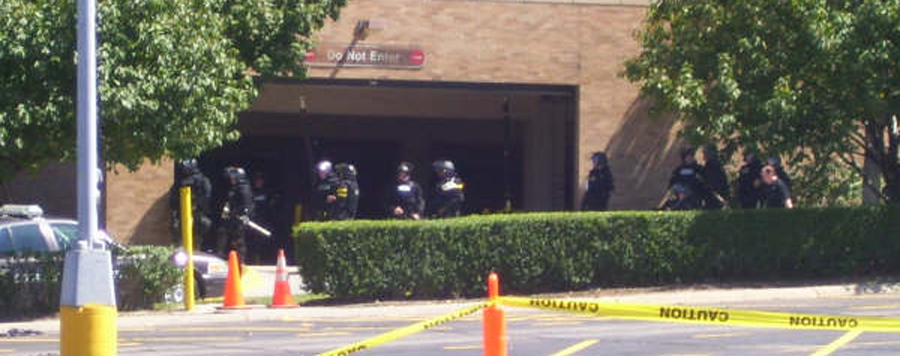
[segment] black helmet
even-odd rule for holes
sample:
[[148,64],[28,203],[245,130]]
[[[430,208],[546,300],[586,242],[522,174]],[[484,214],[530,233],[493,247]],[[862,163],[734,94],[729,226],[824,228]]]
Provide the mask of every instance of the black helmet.
[[241,183],[246,181],[246,173],[243,168],[237,167],[227,167],[225,170],[225,174],[228,179],[234,179],[237,183]]
[[718,148],[714,145],[707,145],[703,147],[703,153],[708,157],[713,158],[717,158],[718,156]]
[[778,156],[771,156],[773,157],[769,157],[766,161],[766,164],[770,165],[774,167],[781,167],[782,162],[780,157]]
[[184,172],[188,173],[192,173],[200,169],[197,160],[192,158],[193,159],[189,159],[183,160],[180,163],[181,168]]
[[404,173],[411,174],[411,173],[414,168],[414,167],[411,163],[407,162],[402,162],[398,165],[397,169],[397,173]]
[[341,178],[355,178],[357,174],[356,168],[353,164],[347,163],[340,163],[336,165],[335,164],[334,169],[335,173]]
[[450,172],[454,172],[455,170],[455,166],[453,162],[448,160],[436,160],[438,161],[434,161],[432,165],[435,170],[445,170]]
[[597,151],[592,154],[591,159],[595,164],[601,164],[606,165],[608,162],[608,158],[605,152],[601,151]]

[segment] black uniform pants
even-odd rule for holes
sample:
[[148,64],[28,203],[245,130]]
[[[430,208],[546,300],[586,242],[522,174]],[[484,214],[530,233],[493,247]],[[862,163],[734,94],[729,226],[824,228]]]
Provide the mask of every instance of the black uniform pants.
[[229,219],[225,221],[227,241],[225,250],[226,254],[233,250],[237,252],[239,257],[239,260],[242,265],[247,253],[246,240],[246,227],[240,219]]

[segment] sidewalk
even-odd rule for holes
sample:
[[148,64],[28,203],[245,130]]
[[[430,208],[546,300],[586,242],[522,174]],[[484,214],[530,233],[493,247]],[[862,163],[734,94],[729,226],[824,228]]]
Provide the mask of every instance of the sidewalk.
[[[274,266],[248,266],[250,269],[243,278],[244,282],[244,297],[271,297],[274,290],[276,267]],[[289,274],[289,283],[291,287],[291,291],[295,294],[304,294],[304,287],[297,266],[287,266],[287,270]]]
[[[193,311],[159,311],[119,312],[118,323],[119,328],[135,328],[157,326],[173,326],[199,324],[226,323],[233,324],[248,321],[279,320],[304,320],[350,318],[371,318],[375,320],[386,316],[414,318],[444,314],[480,302],[477,298],[439,301],[396,301],[334,306],[307,306],[294,309],[267,309],[262,305],[250,310],[220,312],[211,304],[200,305]],[[618,290],[611,295],[604,295],[601,289],[597,296],[591,296],[590,292],[554,295],[548,298],[568,298],[596,299],[606,301],[677,305],[726,304],[736,302],[791,300],[886,294],[900,294],[900,283],[861,282],[853,283],[792,287],[757,288],[745,287],[711,287],[678,289],[649,292]],[[59,321],[55,317],[41,320],[22,322],[0,322],[0,332],[16,329],[34,330],[55,335],[59,330]],[[258,276],[260,285],[251,289],[256,293],[267,292],[264,280],[269,279],[269,271],[261,269]],[[300,279],[292,275],[291,280]]]

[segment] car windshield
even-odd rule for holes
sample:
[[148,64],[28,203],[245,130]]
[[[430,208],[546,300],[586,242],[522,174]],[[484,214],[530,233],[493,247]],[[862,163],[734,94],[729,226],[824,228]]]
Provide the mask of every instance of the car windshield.
[[78,240],[78,229],[77,224],[73,223],[57,222],[51,222],[50,225],[60,250],[65,251],[69,250],[73,243]]
[[14,225],[9,228],[11,232],[13,246],[15,250],[20,252],[27,251],[45,252],[50,250],[37,223],[30,223],[28,224]]

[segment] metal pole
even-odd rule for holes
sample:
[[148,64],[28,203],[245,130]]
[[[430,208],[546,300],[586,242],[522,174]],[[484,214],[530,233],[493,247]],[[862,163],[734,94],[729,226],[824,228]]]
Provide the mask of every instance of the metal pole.
[[[310,191],[315,191],[317,183],[317,176],[315,169],[317,162],[314,161],[315,157],[313,150],[312,140],[311,135],[312,131],[311,118],[307,115],[308,111],[306,104],[305,97],[301,96],[300,99],[300,116],[304,131],[303,135],[304,143],[308,165],[307,164],[310,186]],[[314,214],[316,213],[311,209],[304,209],[301,205],[299,209],[302,217],[302,212],[306,210],[307,214]],[[314,206],[311,195],[306,201],[306,206],[309,207]],[[313,215],[306,216],[306,219],[311,220],[316,220]],[[300,223],[300,221],[295,221],[295,223]],[[295,212],[298,210],[295,206]]]
[[504,182],[504,212],[508,213],[512,211],[512,197],[511,188],[512,166],[511,155],[512,151],[511,130],[510,102],[508,97],[505,97],[503,103],[504,142],[503,154]]
[[80,243],[66,254],[60,304],[60,356],[114,356],[117,352],[117,332],[116,323],[117,313],[112,272],[112,262],[110,252],[105,249],[98,234],[98,204],[99,192],[97,94],[96,27],[96,0],[78,0],[77,15],[78,20],[77,37],[77,146],[78,150],[77,165],[77,185],[79,232]]
[[96,57],[96,5],[95,0],[78,0],[77,65],[77,121],[78,153],[77,164],[78,168],[77,179],[78,183],[77,190],[78,205],[79,237],[88,242],[88,249],[94,249],[97,233],[98,220],[97,207],[98,197],[97,110],[97,80]]

